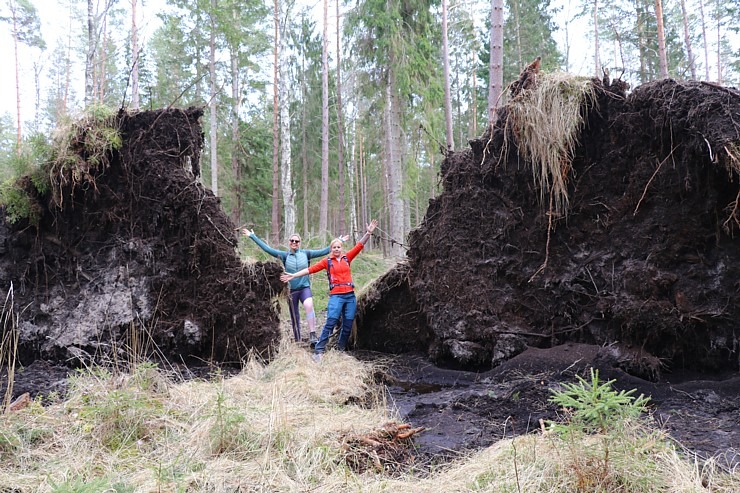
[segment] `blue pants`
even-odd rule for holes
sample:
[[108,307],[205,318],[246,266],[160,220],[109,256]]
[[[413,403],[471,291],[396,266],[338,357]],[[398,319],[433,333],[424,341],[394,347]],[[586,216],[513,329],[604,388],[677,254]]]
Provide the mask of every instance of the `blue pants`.
[[347,346],[351,332],[352,326],[356,311],[356,298],[354,292],[344,294],[330,295],[327,308],[327,319],[318,342],[315,347],[315,353],[323,353],[334,328],[341,318],[342,322],[342,326],[337,345],[339,350],[345,350]]

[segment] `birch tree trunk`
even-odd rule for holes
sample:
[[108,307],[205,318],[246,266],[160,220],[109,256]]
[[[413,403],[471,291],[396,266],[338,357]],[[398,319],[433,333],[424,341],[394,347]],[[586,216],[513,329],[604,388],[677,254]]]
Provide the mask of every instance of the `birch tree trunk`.
[[[239,115],[238,113],[241,102],[240,91],[240,77],[238,63],[238,59],[239,45],[234,46],[230,46],[230,60],[232,87],[232,98],[233,104],[231,114],[232,121],[231,122],[232,137],[231,150],[231,168],[233,180],[233,194],[234,198],[231,215],[234,224],[241,225],[241,210],[242,206],[241,185],[241,172],[238,159],[240,137],[239,128]],[[232,12],[235,21],[238,14],[235,8]]]
[[366,175],[365,167],[363,134],[360,133],[357,137],[359,140],[359,149],[358,182],[360,205],[360,213],[359,222],[360,226],[367,224],[368,220],[367,199],[365,173]]
[[84,104],[86,108],[92,101],[93,91],[93,74],[95,55],[95,14],[93,4],[94,0],[87,0],[87,46],[85,70],[85,89]]
[[102,34],[102,48],[101,52],[105,55],[100,57],[99,63],[100,70],[97,85],[98,101],[100,105],[104,105],[105,91],[105,80],[106,72],[105,68],[106,64],[106,55],[108,47],[107,24],[107,16],[103,19]]
[[[132,0],[132,21],[131,42],[132,68],[131,72],[132,84],[132,101],[131,106],[134,111],[138,111],[140,103],[139,98],[139,66],[138,61],[139,59],[137,33],[137,23],[136,14],[137,0]],[[214,187],[214,195],[218,189]],[[213,6],[215,9],[215,0],[213,0]]]
[[[308,238],[309,232],[308,205],[308,167],[307,144],[307,92],[305,75],[301,79],[302,102],[301,107],[302,116],[301,137],[301,150],[302,168],[303,174],[302,178],[303,206],[303,236]],[[305,65],[305,55],[301,57],[302,63],[301,74],[306,74]]]
[[328,227],[329,159],[329,98],[328,73],[329,69],[328,64],[328,0],[323,0],[323,29],[322,52],[322,152],[320,209],[319,228],[319,233],[323,235],[327,233]]
[[658,33],[658,50],[660,74],[660,78],[667,78],[668,74],[667,57],[666,53],[665,34],[663,20],[663,15],[662,0],[655,0],[655,11]]
[[280,63],[279,86],[280,126],[280,135],[281,162],[280,171],[284,218],[285,232],[286,237],[296,232],[295,228],[296,222],[296,211],[294,199],[295,195],[292,184],[291,128],[289,111],[290,107],[289,82],[288,76],[290,59],[287,54],[287,27],[290,17],[290,12],[293,2],[289,1],[283,3],[285,10],[282,17],[283,21],[280,33],[280,42],[279,59]]
[[697,80],[696,66],[695,59],[693,53],[691,40],[687,13],[685,0],[680,0],[680,4],[681,8],[684,32],[684,42],[685,42],[691,75],[692,80]]
[[720,0],[717,0],[715,8],[716,16],[717,40],[717,83],[722,85],[722,69],[721,50],[722,42],[721,33],[722,17],[720,11],[721,6],[720,4]]
[[18,45],[18,22],[16,12],[13,8],[12,11],[13,39],[14,44],[15,68],[16,96],[17,128],[17,132],[16,151],[17,157],[21,158],[22,131],[21,108],[20,87],[19,68]]
[[72,4],[70,1],[69,12],[69,21],[67,42],[65,74],[65,81],[63,101],[63,113],[66,114],[68,105],[68,101],[71,83],[71,74],[72,40],[73,12]]
[[218,197],[218,178],[217,133],[216,88],[216,70],[215,66],[216,50],[215,35],[216,25],[215,20],[216,4],[216,0],[211,0],[210,31],[209,51],[210,95],[209,109],[210,127],[210,132],[209,139],[210,145],[211,181],[211,188],[214,195]]
[[596,77],[601,77],[602,73],[600,58],[599,49],[599,35],[598,30],[599,26],[598,19],[598,8],[599,10],[598,0],[594,0],[593,14],[594,34],[594,52],[595,74]]
[[452,123],[452,113],[451,100],[450,77],[449,56],[448,47],[448,0],[442,0],[442,49],[443,67],[444,89],[445,120],[446,136],[446,143],[448,152],[454,150],[454,141]]
[[273,79],[273,165],[272,188],[271,232],[271,240],[274,245],[280,243],[279,204],[279,42],[280,38],[279,21],[279,4],[278,0],[274,0],[274,56]]
[[400,109],[396,94],[395,74],[390,69],[387,77],[386,94],[387,116],[386,130],[388,146],[387,152],[388,178],[389,230],[391,241],[389,248],[390,255],[394,257],[400,257],[404,254],[398,242],[404,241],[404,203],[402,195],[403,176],[399,141],[400,127]]
[[501,97],[503,90],[503,24],[504,20],[503,11],[503,0],[491,0],[491,20],[490,47],[489,78],[488,111],[488,119],[491,126],[495,123],[495,111]]

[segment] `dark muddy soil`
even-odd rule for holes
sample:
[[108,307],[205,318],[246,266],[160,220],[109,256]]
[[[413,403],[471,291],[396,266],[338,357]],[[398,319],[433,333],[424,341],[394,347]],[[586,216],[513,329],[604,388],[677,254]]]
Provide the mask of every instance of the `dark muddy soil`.
[[424,426],[425,431],[414,436],[420,457],[433,462],[445,460],[461,452],[483,448],[501,439],[540,430],[540,420],[558,420],[557,406],[549,402],[551,391],[564,382],[576,382],[575,374],[589,379],[589,368],[596,367],[602,379],[615,379],[614,388],[618,390],[636,390],[635,396],[641,394],[651,397],[649,407],[652,417],[676,442],[687,458],[703,460],[713,456],[726,468],[740,467],[740,375],[702,375],[696,374],[666,375],[665,380],[657,383],[631,376],[604,361],[602,348],[590,345],[569,343],[546,349],[530,348],[492,371],[476,372],[438,368],[421,355],[404,354],[390,357],[384,353],[362,352],[356,354],[359,358],[383,362],[385,370],[379,377],[386,385],[401,419],[415,427]]

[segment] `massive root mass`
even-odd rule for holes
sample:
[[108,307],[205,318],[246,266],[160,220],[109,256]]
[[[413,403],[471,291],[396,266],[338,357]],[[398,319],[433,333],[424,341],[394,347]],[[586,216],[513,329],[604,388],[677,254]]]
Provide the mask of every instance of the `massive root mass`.
[[279,335],[279,314],[274,300],[283,287],[278,278],[281,269],[274,263],[243,264],[236,252],[237,232],[212,192],[199,183],[199,158],[204,139],[199,121],[203,110],[193,108],[128,113],[120,112],[105,119],[83,122],[58,139],[55,154],[32,178],[18,182],[30,201],[29,213],[19,218],[19,209],[6,210],[6,220],[0,227],[3,247],[0,257],[0,283],[14,306],[19,337],[18,353],[24,363],[37,358],[52,360],[115,359],[150,356],[178,360],[194,357],[235,363],[252,351],[266,354]]
[[[627,95],[624,82],[574,79],[539,74],[537,86],[520,92],[500,110],[494,130],[471,142],[469,149],[448,155],[441,167],[443,193],[431,201],[423,223],[410,234],[408,261],[386,275],[359,304],[358,341],[361,347],[424,351],[437,363],[466,368],[490,368],[530,347],[550,347],[567,341],[617,345],[632,372],[651,379],[665,367],[714,371],[738,369],[737,321],[740,317],[740,225],[738,204],[740,189],[740,92],[702,82],[683,82],[667,79],[643,85]],[[561,93],[563,103],[553,104],[553,88]],[[566,125],[561,121],[564,113],[574,115]]]

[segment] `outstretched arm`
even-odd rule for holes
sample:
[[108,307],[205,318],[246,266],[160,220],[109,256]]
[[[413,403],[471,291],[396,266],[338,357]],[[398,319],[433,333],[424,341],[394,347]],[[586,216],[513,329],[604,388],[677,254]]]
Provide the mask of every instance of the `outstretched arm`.
[[285,254],[285,252],[280,250],[275,249],[269,246],[256,235],[253,230],[245,228],[242,231],[244,235],[250,238],[264,251],[273,257],[277,257],[282,258]]
[[359,243],[362,243],[364,246],[366,243],[372,235],[373,232],[377,226],[377,220],[373,219],[366,227],[366,233],[360,238]]
[[284,273],[280,276],[280,280],[283,282],[288,282],[293,279],[298,277],[302,277],[308,275],[309,273],[308,267],[303,269],[295,273],[289,274],[291,273]]
[[[309,259],[320,257],[324,256],[330,253],[330,246],[328,245],[324,248],[319,250],[311,249],[304,250]],[[342,242],[346,242],[349,238],[349,235],[344,235],[338,237]]]

